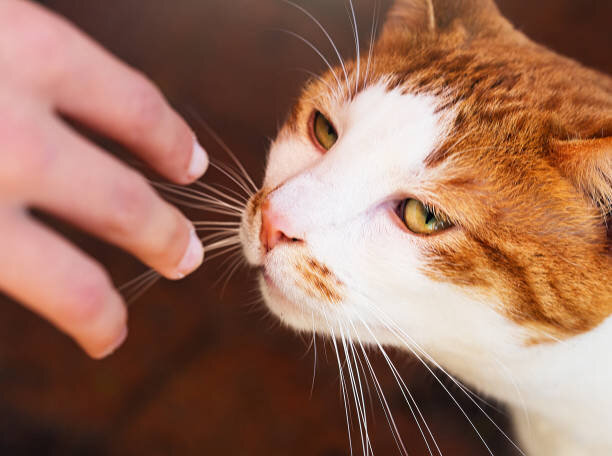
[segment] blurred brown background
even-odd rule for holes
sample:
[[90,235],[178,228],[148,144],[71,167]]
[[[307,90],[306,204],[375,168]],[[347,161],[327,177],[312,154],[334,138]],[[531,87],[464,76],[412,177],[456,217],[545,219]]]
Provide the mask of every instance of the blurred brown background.
[[[9,300],[0,298],[0,454],[109,454],[346,455],[349,449],[335,361],[329,347],[324,351],[319,340],[317,375],[312,396],[313,354],[307,342],[276,324],[260,304],[253,304],[255,283],[247,271],[240,271],[231,281],[223,297],[214,283],[222,271],[222,259],[208,263],[198,273],[179,283],[161,282],[130,308],[130,336],[125,346],[110,359],[97,363],[86,358],[68,338]],[[273,30],[281,28],[305,35],[331,54],[319,30],[301,14],[280,0],[45,0],[46,5],[69,18],[127,62],[145,72],[190,121],[214,157],[226,158],[191,113],[197,112],[226,140],[258,182],[262,175],[267,144],[307,75],[301,69],[316,71],[323,67],[317,56],[299,40]],[[529,36],[598,69],[612,74],[612,3],[607,0],[499,0],[500,8]],[[393,356],[418,401],[445,455],[487,455],[487,451],[439,385],[422,368],[401,353]],[[374,363],[411,456],[428,454],[397,386],[380,360]],[[332,33],[343,55],[353,52],[353,40],[343,0],[300,0]],[[64,226],[69,236],[109,266],[117,283],[123,283],[143,270],[137,261]],[[468,401],[462,401],[497,456],[518,454]],[[377,455],[399,454],[379,406],[375,405],[371,430]],[[367,42],[374,0],[355,0],[363,44]],[[505,427],[504,415],[486,406],[486,410]],[[204,220],[207,215],[190,212],[190,216]],[[391,0],[379,1],[383,13]]]

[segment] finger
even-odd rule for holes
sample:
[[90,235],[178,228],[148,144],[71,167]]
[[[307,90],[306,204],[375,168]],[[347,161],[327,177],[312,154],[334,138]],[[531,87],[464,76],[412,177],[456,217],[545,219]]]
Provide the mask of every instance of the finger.
[[196,269],[201,264],[203,257],[203,248],[190,221],[179,211],[161,198],[148,184],[143,177],[94,145],[79,136],[62,123],[50,118],[48,123],[41,124],[45,152],[35,151],[30,153],[46,155],[31,172],[19,191],[26,198],[26,203],[52,213],[128,251],[170,279],[179,279]]
[[110,354],[123,343],[127,334],[127,314],[121,298],[114,289],[105,271],[95,262],[67,242],[20,211],[3,208],[0,214],[2,221],[0,225],[0,289],[48,320],[76,340],[89,355],[95,358],[102,358]]
[[[38,33],[47,42],[29,44],[44,50],[49,49],[48,53],[37,60],[44,63],[46,71],[54,75],[45,82],[51,101],[59,112],[82,122],[120,142],[142,158],[163,176],[179,183],[188,183],[200,177],[208,167],[208,158],[202,147],[198,144],[192,131],[185,122],[168,104],[157,88],[139,72],[127,66],[65,20],[39,7],[31,7],[47,27],[53,27],[53,33]],[[36,27],[36,18],[30,19]]]

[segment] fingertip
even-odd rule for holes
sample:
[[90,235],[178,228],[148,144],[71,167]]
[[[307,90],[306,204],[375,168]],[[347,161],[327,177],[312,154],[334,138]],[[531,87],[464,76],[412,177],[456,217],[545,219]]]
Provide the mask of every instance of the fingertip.
[[193,227],[190,232],[189,240],[187,248],[177,268],[177,273],[173,278],[176,280],[181,279],[195,270],[202,264],[204,257],[204,249],[202,243]]
[[109,356],[118,350],[124,343],[128,335],[128,317],[127,308],[121,295],[113,289],[110,297],[103,307],[98,316],[88,325],[79,329],[77,333],[77,339],[86,351],[93,359],[100,360]]
[[90,355],[93,359],[100,360],[108,357],[117,351],[123,344],[127,338],[128,334],[128,329],[125,325],[119,334],[119,336],[112,343],[105,348],[98,352],[90,353]]
[[188,172],[188,180],[193,181],[199,179],[206,171],[209,165],[209,160],[208,156],[206,152],[195,137],[194,138],[192,151],[191,158],[189,163]]

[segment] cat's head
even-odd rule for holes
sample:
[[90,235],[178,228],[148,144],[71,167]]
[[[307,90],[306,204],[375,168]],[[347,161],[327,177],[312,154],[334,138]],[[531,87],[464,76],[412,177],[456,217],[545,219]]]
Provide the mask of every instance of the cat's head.
[[612,311],[612,264],[608,226],[612,201],[612,80],[536,45],[512,28],[490,0],[397,0],[372,51],[309,82],[272,145],[262,190],[251,199],[243,215],[241,238],[247,260],[261,269],[261,290],[268,306],[281,320],[294,328],[375,342],[397,343],[409,340],[435,350],[458,351],[465,347],[497,343],[519,347],[580,334],[600,324]]

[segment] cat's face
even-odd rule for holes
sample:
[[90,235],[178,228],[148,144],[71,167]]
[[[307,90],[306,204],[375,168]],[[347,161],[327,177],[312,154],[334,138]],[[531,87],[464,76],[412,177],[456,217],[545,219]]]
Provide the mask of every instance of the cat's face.
[[[488,0],[465,2],[464,9],[434,18],[428,8],[414,8],[416,4],[438,5],[444,1],[399,0],[372,55],[338,68],[309,83],[271,148],[264,183],[243,214],[241,238],[247,260],[261,269],[261,290],[270,309],[292,328],[377,343],[416,344],[434,351],[452,353],[485,346],[520,349],[534,343],[575,335],[595,327],[612,312],[611,265],[606,219],[610,203],[609,181],[594,181],[589,169],[599,176],[609,171],[612,123],[609,82],[596,83],[597,75],[530,43],[507,24]],[[590,85],[588,100],[580,85]],[[590,159],[588,171],[580,164]]]

